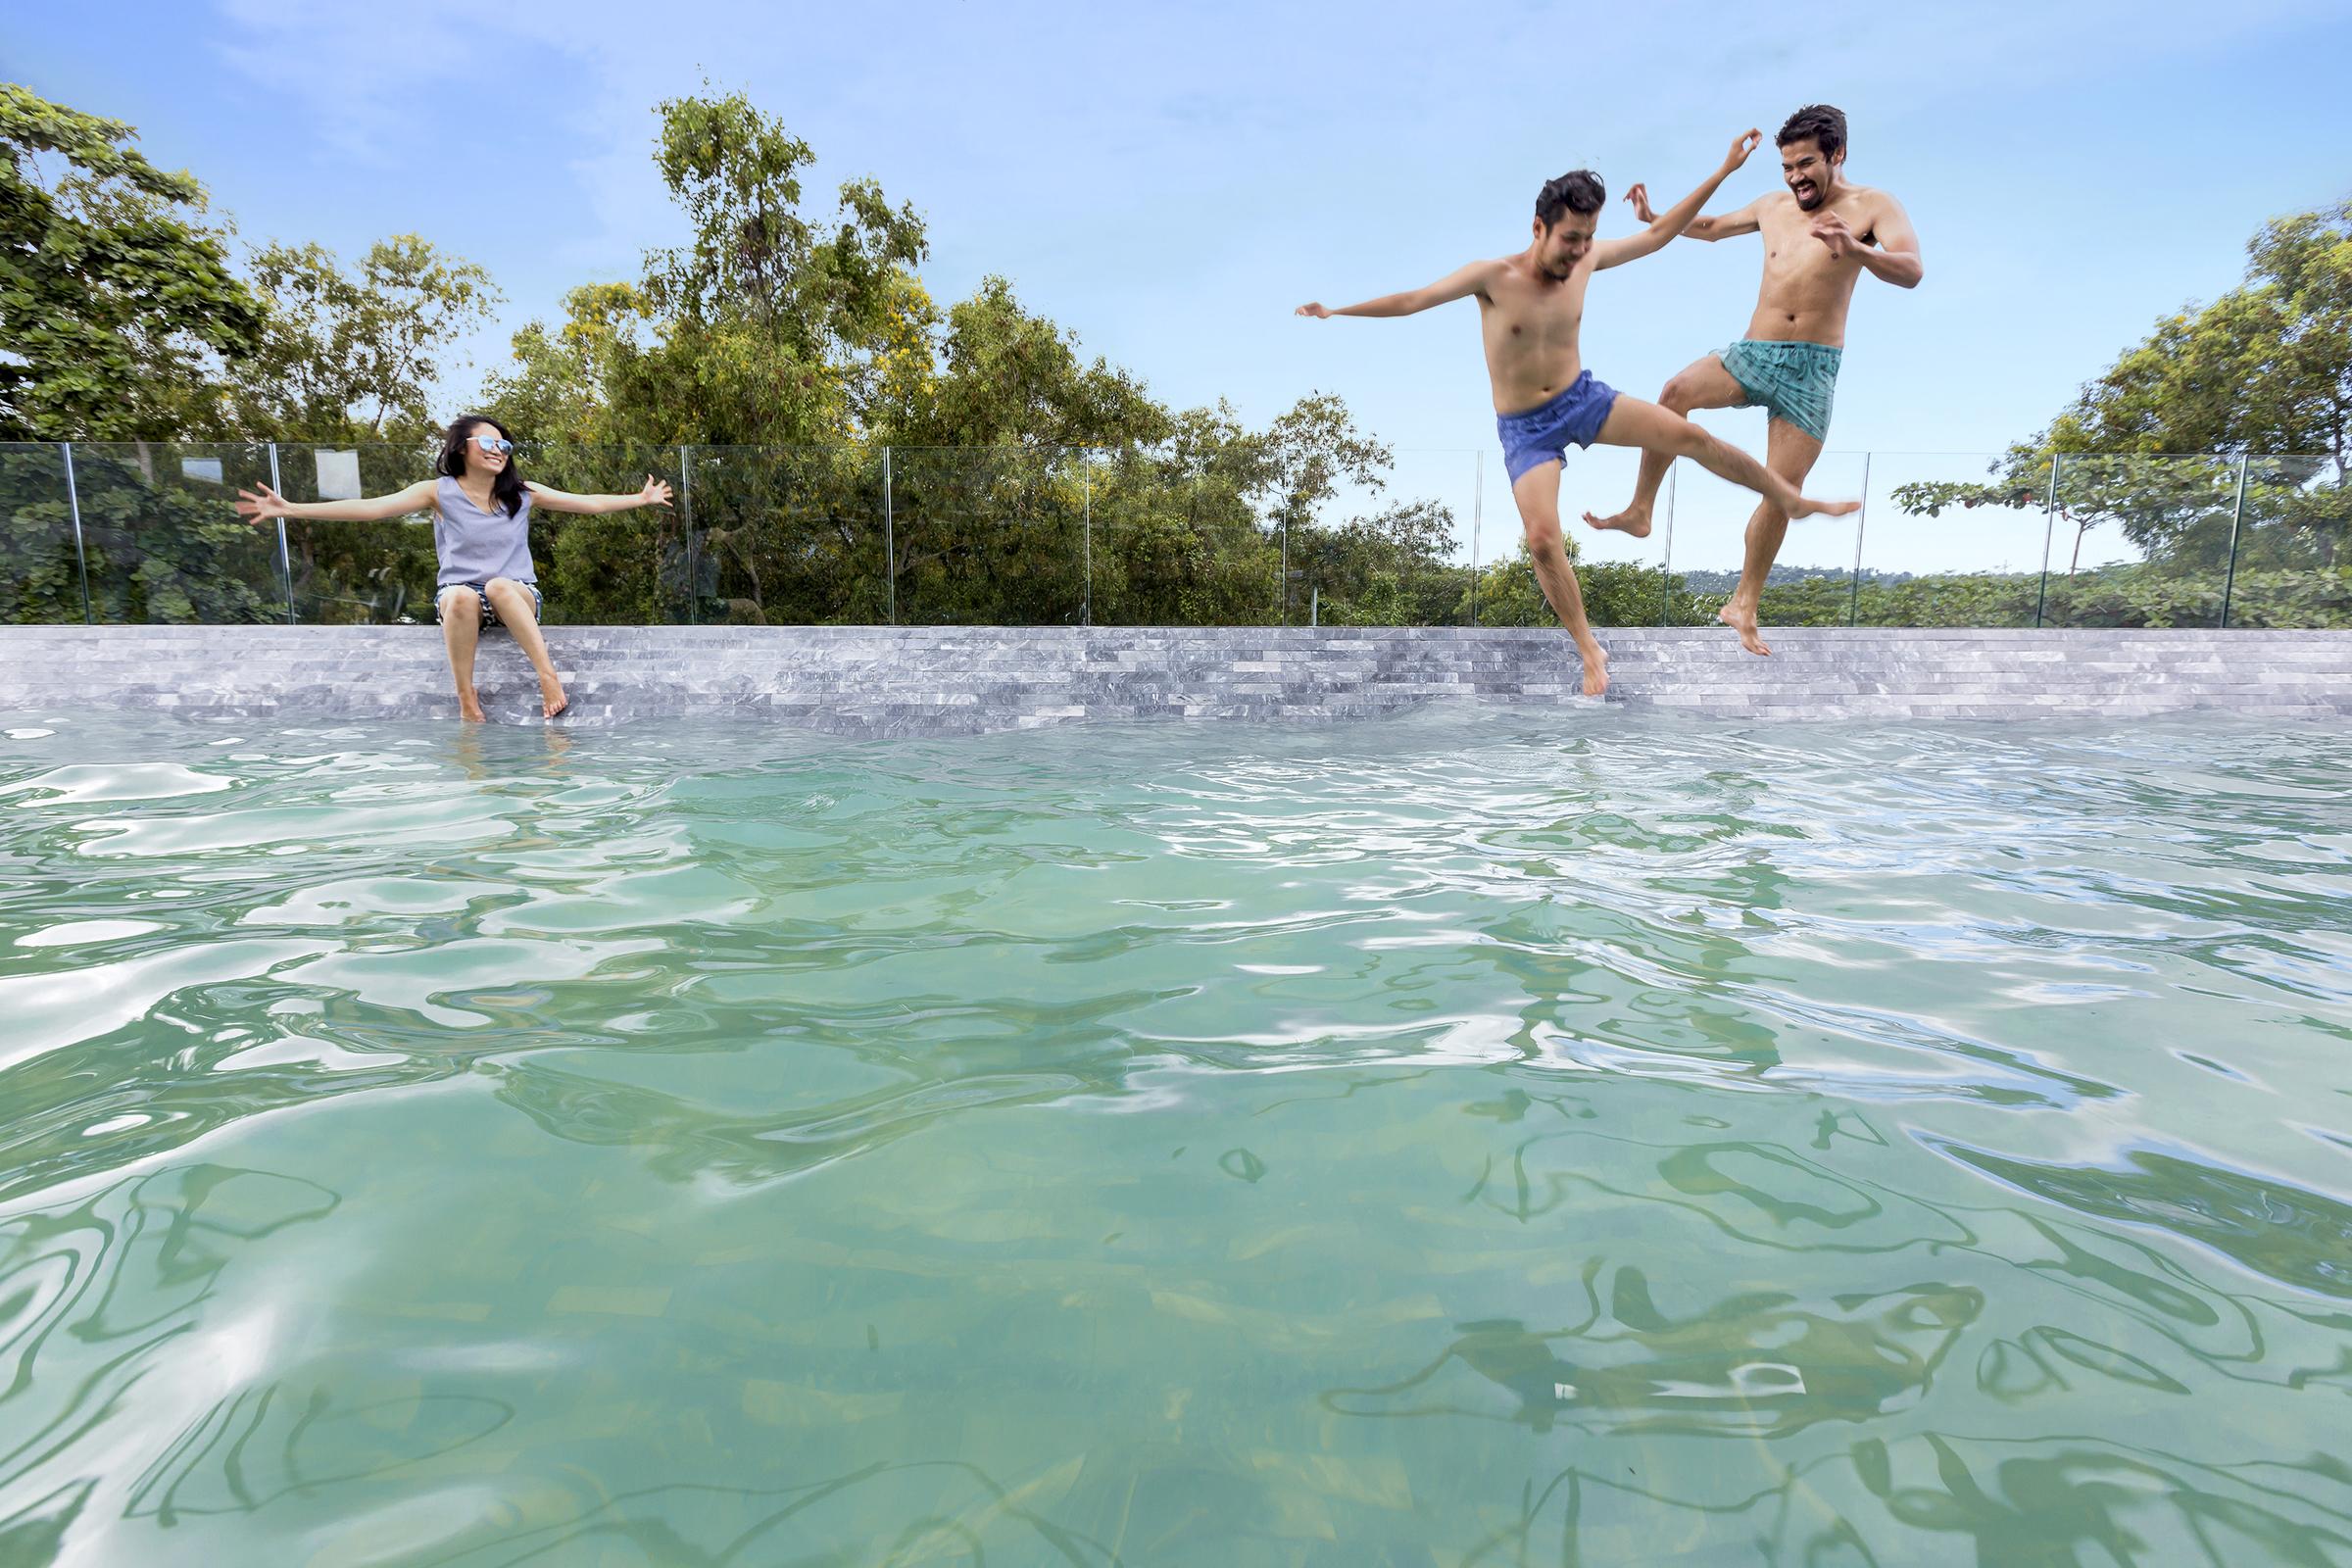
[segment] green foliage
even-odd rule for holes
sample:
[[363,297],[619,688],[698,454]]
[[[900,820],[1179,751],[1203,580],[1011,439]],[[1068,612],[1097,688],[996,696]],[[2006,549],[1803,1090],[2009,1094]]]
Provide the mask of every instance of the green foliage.
[[[936,345],[937,363],[908,377],[888,367],[875,379],[875,398],[867,404],[867,422],[877,438],[907,447],[969,448],[1014,445],[1046,447],[1153,445],[1169,437],[1174,419],[1133,377],[1098,357],[1090,366],[1079,362],[1075,335],[1024,311],[1004,279],[990,275],[972,298],[951,308]],[[929,353],[930,344],[908,345],[909,359]]]
[[63,448],[46,444],[0,448],[0,624],[79,623],[84,619],[80,573],[66,482]]
[[[1681,577],[1668,578],[1657,568],[1625,562],[1578,563],[1570,552],[1589,621],[1597,627],[1696,623],[1701,618],[1710,619],[1721,602],[1691,593]],[[1511,557],[1484,565],[1478,576],[1476,624],[1487,626],[1555,626],[1559,621],[1544,596],[1523,542]],[[1466,586],[1450,620],[1468,622],[1469,596]]]
[[2085,542],[2109,525],[2153,568],[2180,575],[2227,572],[2234,528],[2239,568],[2331,570],[2352,538],[2352,486],[2345,483],[2352,447],[2352,203],[2272,221],[2251,241],[2245,281],[2220,299],[2162,318],[2143,342],[2123,354],[2040,433],[1994,460],[1987,482],[1908,484],[1895,490],[1897,506],[1916,516],[1980,507],[2050,509],[2055,524],[2052,575],[2080,571]]
[[[741,94],[702,94],[661,104],[657,161],[692,238],[649,257],[640,279],[571,290],[560,325],[526,325],[486,402],[524,441],[523,471],[566,491],[633,492],[651,471],[678,486],[675,513],[537,516],[532,534],[551,622],[1303,622],[1311,600],[1331,624],[1555,625],[1523,551],[1472,573],[1454,561],[1454,516],[1440,503],[1387,494],[1395,460],[1335,396],[1315,392],[1257,429],[1227,405],[1173,411],[992,277],[944,310],[923,287],[924,224],[870,178],[849,180],[824,207],[803,189],[814,151]],[[450,345],[498,299],[486,272],[411,235],[378,242],[351,272],[317,245],[265,247],[250,264],[270,310],[230,275],[191,176],[160,172],[127,146],[129,128],[0,87],[0,436],[143,437],[125,448],[77,448],[91,612],[99,619],[243,620],[318,620],[429,619],[436,569],[426,521],[286,523],[282,568],[275,535],[233,520],[229,491],[271,476],[263,447],[170,445],[189,435],[275,436],[286,495],[318,500],[320,472],[358,468],[361,494],[385,494],[430,472],[431,396]],[[2058,525],[2050,574],[1964,574],[1920,578],[1775,575],[1761,608],[1772,625],[2213,624],[2235,553],[2234,624],[2344,624],[2352,492],[2341,480],[2352,413],[2352,207],[2279,220],[2255,238],[2242,287],[2161,321],[2041,433],[1996,460],[1984,481],[1903,485],[1895,499],[1915,516],[2052,506]],[[0,620],[80,619],[83,594],[58,447],[0,448]],[[1589,612],[1597,625],[1710,624],[1726,596],[1720,576],[1594,563],[1578,568]],[[1373,495],[1358,515],[1335,515],[1347,491]],[[2310,460],[2240,456],[2299,448]]]
[[354,275],[345,273],[333,254],[317,245],[266,247],[252,258],[253,282],[271,303],[258,350],[240,368],[233,412],[240,434],[290,440],[347,442],[429,439],[434,427],[428,399],[443,371],[444,345],[488,318],[501,297],[483,268],[448,256],[417,235],[401,235],[372,245]]
[[[286,603],[273,527],[258,528],[239,519],[222,502],[235,486],[255,484],[269,475],[266,448],[133,442],[122,445],[76,445],[73,453],[93,620],[103,624],[264,622],[284,619]],[[220,478],[212,479],[208,467],[189,472],[190,465],[218,464]]]
[[190,174],[161,172],[127,144],[135,135],[129,126],[50,103],[19,85],[0,83],[0,440],[153,438],[172,435],[202,417],[220,390],[212,372],[219,358],[239,359],[253,352],[259,337],[263,308],[230,273],[220,237],[200,225],[205,193]]
[[[2040,572],[2021,573],[1950,573],[1899,578],[1865,577],[1856,594],[1848,583],[1840,581],[1838,597],[1851,603],[1854,624],[1869,626],[1945,627],[2033,627],[2043,582]],[[1769,587],[1761,602],[1760,618],[1768,625],[1800,624],[1783,617]],[[1838,624],[1838,619],[1811,624]]]
[[1129,625],[1269,624],[1281,618],[1279,534],[1264,527],[1238,484],[1237,464],[1225,439],[1204,436],[1205,411],[1179,416],[1177,436],[1156,453],[1133,449],[1097,455],[1089,471],[1094,528],[1092,609],[1097,623]]
[[[1774,626],[1838,626],[1848,624],[1854,611],[1855,595],[1853,579],[1849,573],[1830,576],[1814,575],[1779,583],[1768,581],[1759,601],[1760,619]],[[1709,598],[1710,607],[1696,623],[1712,623],[1722,603]]]
[[1467,585],[1468,569],[1450,564],[1454,524],[1450,511],[1439,503],[1424,500],[1392,505],[1372,514],[1330,527],[1304,526],[1292,543],[1294,569],[1303,569],[1307,583],[1320,597],[1320,620],[1337,625],[1431,625],[1453,620]]
[[516,369],[492,381],[488,407],[520,431],[537,431],[533,416],[548,418],[566,440],[812,446],[860,438],[882,416],[885,389],[906,390],[895,358],[931,328],[929,306],[907,270],[925,255],[924,227],[909,207],[892,208],[870,178],[844,183],[830,215],[805,211],[802,174],[814,153],[739,93],[664,101],[656,162],[694,233],[689,244],[650,255],[641,284],[574,291],[565,301],[570,319],[556,332],[537,322],[515,337]]

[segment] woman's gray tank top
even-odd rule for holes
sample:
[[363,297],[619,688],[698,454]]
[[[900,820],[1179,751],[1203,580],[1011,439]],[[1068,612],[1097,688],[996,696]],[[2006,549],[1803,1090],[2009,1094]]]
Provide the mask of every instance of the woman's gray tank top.
[[527,489],[515,514],[510,517],[501,510],[485,512],[473,504],[455,477],[444,475],[437,482],[434,533],[438,562],[437,588],[466,583],[484,583],[501,576],[525,584],[536,584],[526,536],[533,499]]

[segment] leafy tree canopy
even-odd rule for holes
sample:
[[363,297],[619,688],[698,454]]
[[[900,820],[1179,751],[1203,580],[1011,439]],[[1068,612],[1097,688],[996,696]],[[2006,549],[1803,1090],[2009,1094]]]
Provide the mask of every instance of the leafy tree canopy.
[[2075,557],[2089,530],[2110,521],[2149,560],[2201,569],[2220,564],[2240,520],[2260,528],[2259,558],[2275,565],[2332,565],[2352,528],[2352,491],[2342,482],[2352,446],[2352,202],[2270,221],[2250,240],[2244,281],[2209,304],[2189,306],[2159,320],[2144,341],[2124,353],[2039,433],[2011,447],[1992,466],[1990,483],[1937,482],[1902,486],[1894,498],[1907,513],[1936,516],[1948,507],[2051,507],[2073,531]]
[[160,171],[133,147],[130,126],[47,101],[20,85],[0,83],[0,439],[117,439],[169,437],[198,419],[219,393],[214,362],[246,358],[258,346],[264,308],[229,270],[221,234],[204,226],[205,191],[189,173]]

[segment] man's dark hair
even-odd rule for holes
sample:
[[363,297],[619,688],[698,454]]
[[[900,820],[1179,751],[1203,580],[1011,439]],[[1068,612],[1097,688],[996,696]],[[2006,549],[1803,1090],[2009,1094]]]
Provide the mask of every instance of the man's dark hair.
[[1598,175],[1588,170],[1578,170],[1549,180],[1541,188],[1536,205],[1536,217],[1547,230],[1563,219],[1568,213],[1596,214],[1605,203],[1605,186]]
[[1842,112],[1832,106],[1816,104],[1801,108],[1789,117],[1776,136],[1776,146],[1784,148],[1802,139],[1814,141],[1825,160],[1836,160],[1846,148],[1846,121]]

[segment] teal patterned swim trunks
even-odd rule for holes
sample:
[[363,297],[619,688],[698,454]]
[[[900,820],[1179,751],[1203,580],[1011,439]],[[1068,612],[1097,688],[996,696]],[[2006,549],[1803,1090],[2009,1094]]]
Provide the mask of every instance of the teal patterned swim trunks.
[[1759,406],[1819,441],[1826,441],[1841,356],[1840,348],[1811,342],[1740,340],[1717,355],[1745,394],[1741,407]]

